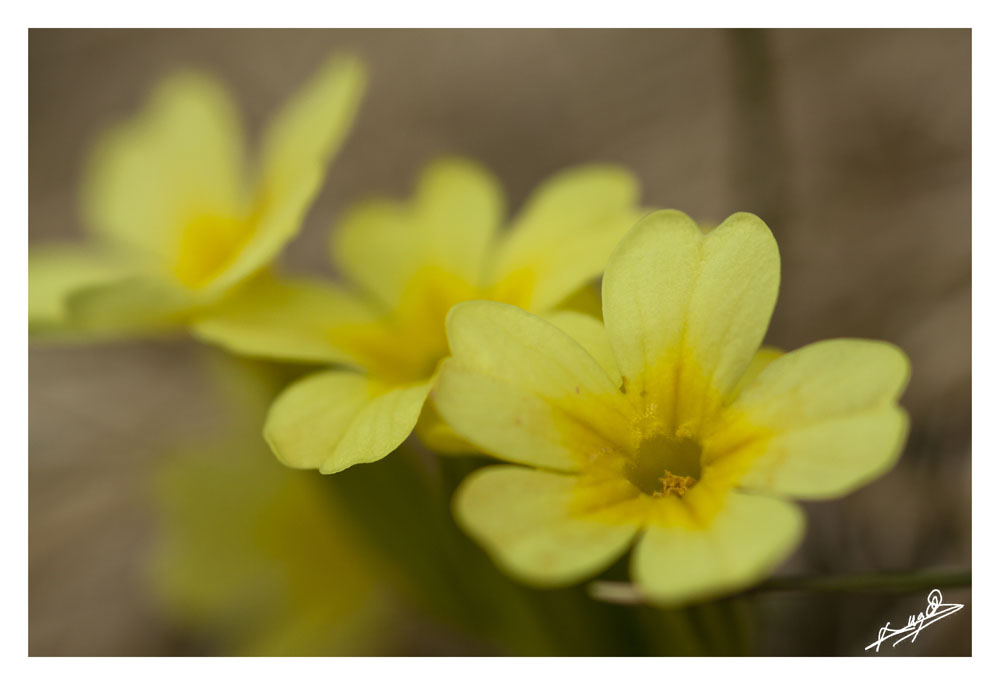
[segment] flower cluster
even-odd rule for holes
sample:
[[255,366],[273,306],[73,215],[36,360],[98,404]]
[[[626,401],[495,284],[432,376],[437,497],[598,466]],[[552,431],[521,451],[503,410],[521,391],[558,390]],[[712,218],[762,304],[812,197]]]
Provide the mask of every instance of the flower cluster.
[[366,69],[354,58],[334,57],[279,111],[250,163],[236,107],[223,88],[203,74],[179,73],[158,86],[141,114],[108,132],[96,145],[84,178],[83,212],[95,239],[88,245],[39,248],[30,257],[30,328],[36,339],[87,339],[182,330],[240,356],[323,366],[290,383],[272,402],[262,428],[265,439],[283,465],[331,474],[388,457],[410,437],[445,460],[480,454],[506,462],[476,469],[454,491],[453,516],[504,571],[527,584],[543,587],[575,584],[601,573],[632,546],[630,577],[644,599],[663,606],[686,604],[746,588],[766,577],[801,541],[805,519],[793,501],[840,497],[891,469],[902,448],[909,422],[898,401],[909,375],[906,355],[889,343],[851,339],[817,342],[787,353],[762,345],[779,291],[779,249],[766,223],[752,214],[736,213],[714,228],[701,227],[682,212],[641,207],[636,179],[624,168],[595,164],[567,169],[544,181],[509,219],[499,181],[478,162],[454,157],[436,159],[423,168],[410,199],[369,198],[347,209],[333,229],[329,253],[338,281],[288,276],[273,264],[284,245],[296,235],[362,100]]

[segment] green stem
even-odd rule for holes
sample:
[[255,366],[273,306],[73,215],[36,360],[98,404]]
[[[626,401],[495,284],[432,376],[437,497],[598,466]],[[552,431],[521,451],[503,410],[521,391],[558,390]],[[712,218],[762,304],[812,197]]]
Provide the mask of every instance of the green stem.
[[775,578],[763,583],[750,592],[789,591],[834,592],[907,592],[927,589],[971,586],[972,572],[968,569],[955,571],[925,571],[803,577]]
[[[764,582],[741,594],[752,594],[783,591],[804,592],[907,592],[937,588],[965,587],[971,585],[972,579],[971,569],[953,571],[924,571],[906,572],[776,578]],[[591,596],[598,600],[611,603],[643,605],[648,601],[636,587],[628,583],[596,581],[589,586]]]

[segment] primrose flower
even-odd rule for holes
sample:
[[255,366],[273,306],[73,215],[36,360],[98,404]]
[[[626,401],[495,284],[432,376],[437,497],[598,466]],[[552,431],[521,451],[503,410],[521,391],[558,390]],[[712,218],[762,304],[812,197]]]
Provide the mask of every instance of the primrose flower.
[[898,348],[884,342],[844,339],[822,341],[785,354],[760,347],[779,291],[779,254],[768,227],[753,214],[736,214],[708,233],[679,211],[658,211],[641,220],[618,245],[608,263],[603,282],[604,332],[595,320],[586,336],[573,336],[517,307],[489,302],[464,302],[450,312],[447,327],[453,357],[443,363],[434,393],[437,410],[459,435],[499,458],[532,467],[500,465],[477,470],[460,485],[454,504],[458,521],[511,574],[535,585],[571,584],[599,572],[632,546],[631,575],[640,592],[654,601],[670,605],[734,591],[762,578],[788,554],[803,533],[803,514],[787,498],[814,499],[838,497],[889,470],[901,451],[909,419],[896,402],[910,374],[908,360]]
[[[500,184],[485,169],[467,160],[443,159],[431,163],[422,174],[412,200],[406,204],[381,198],[363,202],[348,212],[335,234],[332,247],[335,268],[354,284],[349,290],[328,283],[271,279],[256,284],[196,327],[199,335],[243,354],[348,366],[313,374],[291,385],[273,404],[265,428],[265,436],[279,459],[287,465],[333,473],[359,463],[378,461],[402,443],[417,425],[439,363],[448,353],[444,319],[453,304],[474,298],[510,302],[542,315],[568,305],[600,274],[609,252],[638,217],[636,184],[630,174],[613,166],[588,166],[564,171],[549,179],[531,196],[508,230],[499,232],[504,213]],[[456,451],[467,447],[428,410],[417,428],[424,441],[438,449]],[[560,313],[556,319],[571,327],[579,314]]]
[[286,242],[295,235],[308,208],[322,184],[327,164],[347,133],[361,99],[365,78],[363,66],[354,58],[333,57],[289,101],[266,130],[258,157],[249,164],[239,115],[226,91],[206,75],[188,71],[174,74],[158,85],[141,114],[107,132],[95,147],[84,175],[82,213],[96,240],[85,246],[48,246],[33,251],[29,258],[29,324],[34,332],[139,333],[187,325],[272,261]]
[[318,474],[292,471],[277,464],[259,437],[259,428],[281,376],[276,370],[223,356],[210,358],[210,386],[227,410],[220,433],[174,450],[156,470],[154,501],[158,530],[151,551],[149,573],[155,600],[167,618],[226,654],[265,655],[364,654],[384,649],[386,625],[393,617],[389,610],[391,575],[381,556],[363,539],[347,511]]

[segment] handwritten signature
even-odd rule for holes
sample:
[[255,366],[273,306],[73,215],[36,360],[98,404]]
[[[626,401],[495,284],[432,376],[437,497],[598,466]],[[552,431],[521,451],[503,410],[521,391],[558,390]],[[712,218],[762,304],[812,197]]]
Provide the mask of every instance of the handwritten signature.
[[926,610],[915,616],[911,614],[906,626],[896,629],[892,629],[888,621],[879,631],[877,640],[865,648],[865,652],[874,647],[877,653],[882,642],[893,638],[897,638],[890,646],[894,646],[907,639],[914,643],[917,635],[927,626],[961,610],[965,606],[961,604],[944,604],[941,591],[935,588],[928,595],[928,602]]

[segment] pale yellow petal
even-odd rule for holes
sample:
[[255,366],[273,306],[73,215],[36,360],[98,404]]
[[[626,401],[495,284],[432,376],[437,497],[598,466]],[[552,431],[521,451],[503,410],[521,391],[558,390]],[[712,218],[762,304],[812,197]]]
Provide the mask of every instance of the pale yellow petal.
[[841,339],[819,342],[784,355],[772,363],[746,387],[731,407],[729,414],[763,430],[763,454],[755,460],[742,481],[743,486],[803,498],[837,497],[867,483],[891,468],[902,450],[908,426],[906,414],[896,404],[909,376],[909,361],[897,347],[883,342]]
[[367,71],[364,64],[356,57],[337,55],[328,59],[293,95],[267,127],[262,146],[261,175],[261,190],[268,199],[283,196],[305,179],[311,178],[315,172],[324,172],[327,165],[340,148],[351,128],[361,104],[367,81]]
[[429,388],[429,382],[388,388],[368,377],[348,371],[331,371],[312,375],[293,384],[280,395],[271,407],[264,429],[264,435],[279,460],[291,467],[319,469],[322,473],[335,473],[356,464],[373,462],[385,457],[406,439],[415,426]]
[[617,368],[613,353],[602,322],[594,317],[573,310],[561,310],[545,314],[543,318],[552,323],[569,335],[581,345],[601,366],[615,385],[620,387],[621,381],[621,376]]
[[557,309],[565,309],[586,314],[603,322],[600,283],[594,282],[586,284],[557,305]]
[[539,186],[516,218],[509,233],[503,237],[491,275],[498,299],[516,304],[532,311],[541,312],[556,305],[603,271],[613,248],[640,215],[637,205],[638,186],[634,177],[625,169],[609,165],[592,165],[568,169],[553,176]]
[[804,516],[795,505],[773,498],[734,493],[729,496],[724,507],[706,529],[680,527],[672,528],[653,526],[647,529],[640,539],[632,558],[632,577],[642,592],[654,602],[665,605],[677,605],[708,599],[748,587],[764,579],[790,554],[801,538],[805,525]]
[[213,412],[215,437],[208,439],[202,429],[182,439],[193,442],[156,463],[154,504],[158,525],[149,556],[152,598],[177,627],[211,641],[213,649],[241,655],[357,654],[377,643],[374,627],[387,618],[381,598],[387,578],[381,559],[367,547],[327,481],[318,474],[295,471],[278,464],[261,438],[259,430],[281,374],[273,366],[253,364],[224,355],[211,355],[208,369],[220,411]]
[[68,323],[76,330],[89,335],[113,338],[122,336],[161,334],[185,325],[204,303],[187,291],[164,279],[148,276],[138,276],[77,290],[67,298]]
[[574,493],[575,477],[510,466],[496,466],[477,470],[462,483],[456,493],[454,503],[455,516],[462,527],[483,546],[500,567],[523,582],[544,587],[572,584],[600,572],[623,553],[635,536],[636,526],[627,524],[616,525],[578,517],[570,514]]
[[32,330],[66,323],[67,301],[71,294],[85,288],[128,277],[135,274],[136,268],[120,256],[112,252],[81,245],[46,245],[30,249],[28,263],[29,287],[29,326]]
[[473,301],[455,306],[448,317],[448,334],[453,356],[442,364],[434,394],[437,410],[459,435],[491,454],[510,461],[571,470],[598,452],[615,449],[630,428],[628,408],[624,397],[597,361],[577,342],[555,326],[514,306],[494,302]]
[[445,158],[434,161],[426,167],[421,176],[414,200],[413,212],[421,235],[424,254],[428,264],[446,269],[470,283],[482,286],[484,275],[484,258],[502,221],[505,210],[503,192],[497,179],[484,167],[472,161],[458,158]]
[[778,248],[770,231],[762,221],[751,214],[734,214],[714,230],[704,234],[692,220],[681,212],[666,210],[648,215],[622,240],[608,264],[603,284],[604,320],[617,362],[630,394],[656,405],[660,414],[672,418],[676,426],[688,423],[697,428],[739,381],[762,342],[777,296],[779,273]]
[[95,145],[83,177],[83,212],[90,227],[103,237],[162,258],[171,259],[183,230],[192,222],[239,216],[245,204],[244,151],[243,129],[236,110],[225,90],[205,75],[183,71],[168,78],[156,88],[144,110],[134,118],[107,131]]
[[309,208],[323,184],[327,168],[350,129],[364,93],[366,76],[363,64],[354,57],[333,57],[297,91],[272,122],[265,133],[260,173],[250,218],[252,231],[233,259],[209,286],[214,292],[221,292],[251,275],[272,261],[288,241],[298,233]]
[[770,346],[763,346],[756,353],[747,369],[741,377],[736,385],[730,392],[730,398],[736,398],[748,384],[759,376],[762,371],[774,361],[784,354],[784,351],[778,348]]
[[376,314],[366,304],[352,294],[330,283],[316,280],[278,278],[263,274],[196,320],[192,327],[194,335],[242,355],[303,362],[360,363],[356,357],[336,344],[335,330],[340,326],[372,321]]
[[439,454],[452,455],[478,455],[481,451],[476,446],[459,436],[444,420],[437,411],[434,402],[426,402],[423,411],[415,429],[416,434],[425,447]]
[[422,172],[411,201],[405,203],[384,199],[369,199],[354,206],[334,230],[331,248],[334,263],[342,273],[391,308],[397,306],[406,289],[421,271],[443,270],[476,288],[483,282],[485,255],[503,217],[503,196],[498,181],[482,166],[472,161],[456,158],[443,158],[430,163]]

